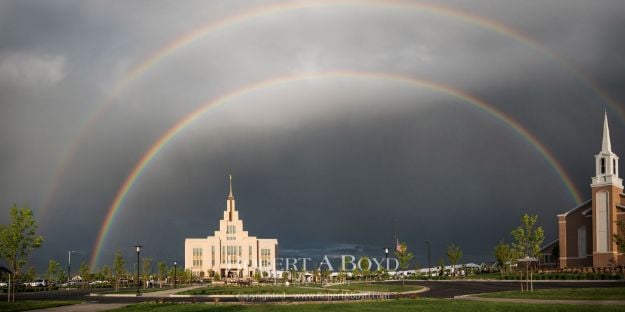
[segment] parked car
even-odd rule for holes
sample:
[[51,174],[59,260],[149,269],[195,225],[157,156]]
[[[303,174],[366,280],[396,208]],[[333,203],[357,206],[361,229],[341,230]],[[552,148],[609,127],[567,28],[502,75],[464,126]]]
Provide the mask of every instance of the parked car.
[[[69,284],[70,287],[76,286],[79,284],[74,281],[70,281]],[[65,282],[61,284],[61,287],[68,287],[68,283],[66,282]]]
[[32,282],[28,283],[30,287],[47,287],[48,283],[47,280],[44,280],[40,279]]
[[0,288],[8,287],[8,283],[6,282],[0,282]]
[[95,281],[89,282],[89,285],[94,286],[106,284],[109,282],[107,281],[97,280]]

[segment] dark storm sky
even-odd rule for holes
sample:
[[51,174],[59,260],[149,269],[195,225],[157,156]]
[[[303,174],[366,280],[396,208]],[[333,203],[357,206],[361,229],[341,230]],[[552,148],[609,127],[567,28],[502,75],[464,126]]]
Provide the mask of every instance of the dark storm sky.
[[[32,264],[40,266],[52,257],[64,263],[68,249],[83,251],[76,261],[88,261],[104,218],[118,189],[146,150],[176,122],[208,101],[248,84],[290,74],[335,70],[399,74],[453,87],[483,100],[520,123],[548,148],[587,199],[594,156],[600,149],[602,115],[607,109],[615,152],[625,156],[625,121],[619,113],[625,99],[625,4],[621,1],[565,1],[445,1],[437,4],[502,24],[536,41],[540,47],[457,17],[404,7],[366,4],[356,1],[338,4],[324,3],[259,15],[221,27],[161,58],[135,79],[115,90],[130,71],[172,41],[210,22],[277,3],[261,1],[131,1],[1,1],[0,8],[0,206],[5,207],[0,222],[7,222],[7,209],[14,203],[31,206],[39,220],[45,246],[33,253]],[[137,241],[145,246],[144,255],[159,260],[182,260],[184,238],[212,235],[225,208],[227,174],[232,172],[238,209],[252,235],[278,238],[283,255],[364,254],[379,256],[384,247],[393,247],[394,229],[424,265],[424,241],[431,241],[434,260],[443,257],[445,246],[453,242],[463,247],[466,262],[489,260],[495,244],[509,235],[523,213],[538,214],[548,242],[556,238],[556,215],[576,205],[557,172],[534,147],[505,123],[457,98],[431,89],[383,79],[325,77],[275,85],[233,98],[206,113],[171,140],[148,165],[128,195],[109,231],[98,265],[110,263],[116,248],[130,256]],[[86,120],[118,90],[110,105],[85,129]],[[603,99],[589,82],[606,94]],[[74,152],[68,152],[82,133]]]

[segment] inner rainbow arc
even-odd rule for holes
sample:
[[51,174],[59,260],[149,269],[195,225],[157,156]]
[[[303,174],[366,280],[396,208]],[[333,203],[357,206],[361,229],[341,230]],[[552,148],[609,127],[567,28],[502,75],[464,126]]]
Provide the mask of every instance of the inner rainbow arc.
[[272,86],[309,79],[332,78],[371,79],[384,80],[402,82],[415,86],[437,91],[462,100],[502,122],[510,128],[521,137],[540,154],[555,171],[573,200],[577,203],[582,202],[582,197],[569,176],[553,155],[537,137],[511,117],[487,103],[467,93],[449,86],[430,81],[407,76],[389,73],[345,71],[323,71],[289,75],[262,81],[249,85],[240,88],[216,98],[204,104],[178,121],[154,142],[143,155],[127,177],[116,194],[108,210],[97,237],[90,262],[90,269],[95,269],[107,236],[114,221],[128,194],[148,165],[163,148],[175,137],[187,127],[215,106],[226,102],[237,97]]

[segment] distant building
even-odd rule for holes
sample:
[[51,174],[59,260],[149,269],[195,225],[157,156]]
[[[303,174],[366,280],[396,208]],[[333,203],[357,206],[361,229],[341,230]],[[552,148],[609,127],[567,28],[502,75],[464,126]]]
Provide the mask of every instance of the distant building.
[[205,238],[186,238],[185,243],[185,269],[191,269],[194,275],[205,278],[218,274],[222,277],[253,277],[255,272],[267,272],[271,275],[276,269],[276,256],[278,244],[277,239],[260,239],[253,236],[249,236],[247,231],[244,231],[243,222],[239,217],[239,213],[235,208],[235,201],[232,189],[232,176],[229,176],[229,192],[226,202],[226,210],[219,224],[219,230],[215,231],[213,236],[209,236]]
[[618,232],[617,221],[625,222],[625,195],[623,191],[622,179],[618,175],[618,156],[612,152],[608,122],[606,114],[604,121],[601,151],[595,157],[596,172],[591,184],[592,198],[569,211],[558,215],[559,227],[559,267],[575,267],[584,266],[605,267],[619,265],[625,265],[625,255],[618,248],[612,237]]
[[540,256],[539,261],[542,267],[559,267],[559,240],[557,239],[543,246],[540,251]]

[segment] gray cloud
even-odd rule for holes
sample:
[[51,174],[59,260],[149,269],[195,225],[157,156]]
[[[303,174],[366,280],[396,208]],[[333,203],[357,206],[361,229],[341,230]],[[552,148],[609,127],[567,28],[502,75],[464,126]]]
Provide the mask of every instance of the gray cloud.
[[65,78],[65,61],[62,57],[46,56],[40,56],[18,53],[0,55],[0,84],[7,85],[11,85],[16,88],[25,88],[36,92],[38,89],[53,86]]

